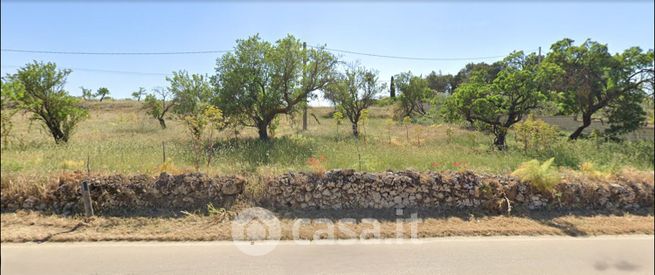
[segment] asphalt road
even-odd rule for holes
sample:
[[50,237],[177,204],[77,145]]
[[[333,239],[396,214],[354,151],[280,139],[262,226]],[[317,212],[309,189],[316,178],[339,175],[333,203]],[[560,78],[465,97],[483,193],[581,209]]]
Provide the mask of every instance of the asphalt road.
[[[654,236],[601,236],[597,237],[482,237],[423,239],[417,243],[379,243],[375,241],[326,243],[298,244],[291,242],[281,242],[268,254],[261,256],[252,256],[244,253],[231,242],[111,242],[87,243],[1,244],[1,270],[3,275],[14,274],[274,274],[296,273],[349,274],[371,273],[376,274],[654,274]],[[249,253],[273,247],[264,244],[248,244],[246,248]]]

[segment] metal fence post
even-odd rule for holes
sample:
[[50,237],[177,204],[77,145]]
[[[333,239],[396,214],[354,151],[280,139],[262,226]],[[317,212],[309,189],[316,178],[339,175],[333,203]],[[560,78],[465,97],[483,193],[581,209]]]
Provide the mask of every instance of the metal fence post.
[[81,184],[81,189],[83,201],[84,202],[85,214],[86,217],[90,217],[94,215],[89,188],[88,182],[85,179]]

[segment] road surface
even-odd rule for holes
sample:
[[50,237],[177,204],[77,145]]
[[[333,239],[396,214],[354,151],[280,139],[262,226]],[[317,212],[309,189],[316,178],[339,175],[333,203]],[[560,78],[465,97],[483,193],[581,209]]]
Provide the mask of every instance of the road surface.
[[[14,274],[290,274],[322,273],[357,274],[363,273],[376,274],[653,274],[654,264],[653,236],[560,237],[472,237],[421,239],[418,243],[391,244],[372,241],[358,241],[354,244],[345,242],[301,244],[285,241],[281,242],[268,254],[261,256],[253,256],[246,254],[230,242],[111,242],[85,243],[1,244],[1,270],[3,275]],[[256,244],[249,248],[265,248],[266,244]]]

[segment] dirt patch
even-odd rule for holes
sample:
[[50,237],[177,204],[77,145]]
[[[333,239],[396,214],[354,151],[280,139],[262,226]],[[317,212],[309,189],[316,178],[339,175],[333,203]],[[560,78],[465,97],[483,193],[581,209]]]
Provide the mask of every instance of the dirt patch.
[[[54,215],[46,215],[35,212],[20,211],[15,213],[6,213],[1,215],[1,242],[23,242],[102,241],[194,241],[231,240],[231,224],[229,220],[205,215],[190,215],[180,218],[150,217],[96,217],[89,221],[79,216],[65,217]],[[469,214],[449,214],[420,217],[422,221],[416,227],[417,237],[465,236],[523,235],[571,235],[575,236],[617,234],[653,234],[654,218],[652,213],[635,215],[631,214],[620,215],[589,213],[584,215],[570,214],[555,215],[543,213],[538,215],[518,217],[506,216],[477,216]],[[298,229],[300,239],[325,239],[327,235],[319,233],[327,228],[325,223],[311,223],[304,225]],[[282,230],[282,239],[293,239],[293,225],[296,220],[291,214],[278,213]],[[397,223],[390,219],[380,219],[380,238],[396,238]],[[364,233],[372,228],[356,216],[351,215],[355,223],[346,225],[356,236],[375,237]],[[336,226],[334,238],[343,239],[352,237]],[[340,216],[334,216],[328,219],[336,224],[343,218],[352,214],[346,211]],[[410,225],[404,225],[402,237],[407,238],[411,230]],[[294,215],[308,217],[313,214],[301,215],[297,213]],[[378,213],[382,217],[390,213]]]
[[159,177],[140,175],[132,176],[114,175],[86,178],[81,172],[62,176],[57,183],[47,185],[43,190],[36,188],[31,193],[17,192],[8,192],[3,188],[1,204],[3,213],[21,209],[68,215],[79,213],[84,209],[80,194],[80,182],[84,179],[90,183],[90,191],[96,214],[103,216],[174,216],[181,211],[208,211],[210,207],[229,208],[248,188],[261,190],[259,195],[248,193],[249,205],[278,209],[320,210],[371,209],[422,209],[444,211],[480,211],[490,214],[511,214],[538,211],[579,211],[583,210],[622,211],[652,211],[654,201],[653,182],[642,176],[634,177],[616,176],[612,178],[588,178],[580,176],[567,176],[552,190],[541,190],[514,177],[469,172],[433,172],[421,173],[413,171],[370,173],[344,169],[337,169],[318,174],[312,173],[293,172],[249,183],[241,176],[218,176],[210,177],[201,173],[189,173],[174,176],[163,172]]

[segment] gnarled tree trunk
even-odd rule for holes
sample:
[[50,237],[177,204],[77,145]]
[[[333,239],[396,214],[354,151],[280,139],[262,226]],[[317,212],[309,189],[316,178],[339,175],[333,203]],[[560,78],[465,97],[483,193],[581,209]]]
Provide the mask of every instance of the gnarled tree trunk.
[[164,119],[162,118],[158,118],[159,123],[162,129],[166,129],[166,127],[167,127]]
[[68,140],[68,135],[67,137],[63,131],[62,131],[57,123],[43,116],[41,116],[45,118],[45,123],[54,139],[56,144],[66,143]]
[[581,135],[583,130],[589,126],[591,125],[591,114],[584,114],[584,112],[582,117],[583,119],[583,124],[572,133],[569,137],[569,139],[574,140],[575,140]]
[[350,123],[352,124],[352,128],[353,136],[356,138],[360,137],[359,136],[359,131],[358,124],[356,123]]
[[269,140],[268,131],[268,126],[270,124],[264,121],[263,121],[258,123],[257,122],[257,126],[259,138],[261,140]]
[[494,140],[494,145],[497,149],[502,151],[506,149],[506,141],[507,129],[501,126],[493,126],[493,132],[495,137]]

